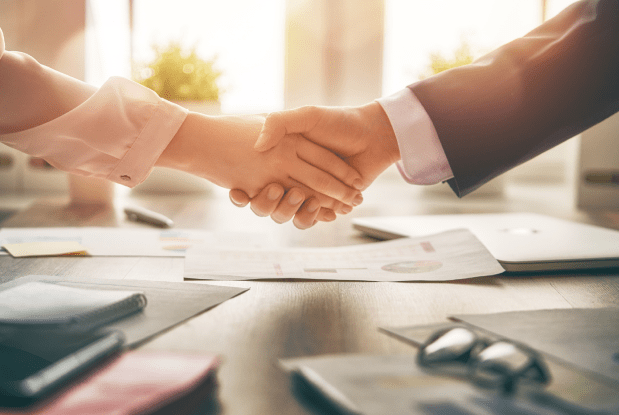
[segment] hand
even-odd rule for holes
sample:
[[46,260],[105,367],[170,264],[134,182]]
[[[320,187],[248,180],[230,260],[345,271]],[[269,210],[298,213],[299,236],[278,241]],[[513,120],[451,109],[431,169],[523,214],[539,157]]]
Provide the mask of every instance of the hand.
[[157,165],[175,168],[195,174],[223,187],[241,189],[248,195],[255,196],[263,188],[271,183],[281,183],[286,190],[295,187],[302,193],[304,199],[311,196],[317,197],[321,205],[339,211],[353,202],[359,191],[340,182],[337,177],[350,184],[360,181],[360,176],[356,171],[331,152],[305,139],[299,135],[290,135],[268,151],[258,152],[254,150],[254,145],[263,124],[264,118],[257,116],[233,117],[209,117],[194,113],[190,113],[178,132],[157,161]]
[[[300,229],[308,229],[320,221],[330,222],[336,219],[336,215],[334,211],[320,206],[320,202],[314,197],[304,200],[299,189],[294,188],[286,192],[281,185],[277,183],[273,183],[263,189],[258,195],[251,199],[247,194],[240,190],[234,189],[230,191],[230,198],[233,204],[239,207],[243,207],[251,202],[251,209],[258,216],[263,217],[270,216],[277,223],[283,223],[289,220],[294,216],[293,224]],[[347,213],[353,209],[349,206],[343,206],[339,213]],[[362,199],[361,195],[359,195],[356,203],[361,203]]]
[[[300,133],[310,140],[335,152],[358,171],[363,176],[363,185],[357,188],[362,189],[370,185],[375,178],[390,165],[400,159],[399,149],[396,138],[388,118],[380,104],[374,102],[360,107],[306,107],[269,114],[255,146],[258,151],[266,151],[288,134]],[[234,199],[246,205],[250,200],[253,211],[271,211],[272,218],[277,221],[289,220],[292,216],[289,209],[281,209],[279,205],[274,208],[262,194],[259,198],[252,199],[238,191],[233,191],[230,195]],[[295,214],[295,225],[307,227],[310,223],[308,214],[301,210]]]
[[389,166],[400,159],[399,147],[389,120],[379,103],[374,102],[360,107],[319,107],[309,106],[291,110],[275,112],[268,115],[255,145],[256,150],[263,152],[269,150],[288,134],[301,134],[306,138],[336,153],[362,175],[364,182],[363,188],[369,186],[375,178]]

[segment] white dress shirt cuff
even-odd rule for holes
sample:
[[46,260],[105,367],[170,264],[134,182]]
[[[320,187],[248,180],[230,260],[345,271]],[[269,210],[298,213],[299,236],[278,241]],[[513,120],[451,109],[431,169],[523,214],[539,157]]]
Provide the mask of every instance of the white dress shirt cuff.
[[453,174],[433,124],[430,118],[420,102],[408,87],[396,93],[377,100],[385,111],[389,119],[397,139],[402,160],[396,164],[403,178],[409,183],[420,185],[435,184],[452,178]]

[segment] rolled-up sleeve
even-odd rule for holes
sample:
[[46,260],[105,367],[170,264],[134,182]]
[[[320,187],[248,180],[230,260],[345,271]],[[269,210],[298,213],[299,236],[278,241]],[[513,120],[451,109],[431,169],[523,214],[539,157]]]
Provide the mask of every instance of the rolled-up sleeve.
[[112,77],[89,98],[80,105],[53,120],[29,129],[13,133],[0,135],[0,140],[7,145],[31,155],[42,158],[58,169],[81,175],[103,178],[132,187],[145,180],[158,158],[179,129],[188,113],[184,108],[160,98],[152,91],[132,81],[118,77]]

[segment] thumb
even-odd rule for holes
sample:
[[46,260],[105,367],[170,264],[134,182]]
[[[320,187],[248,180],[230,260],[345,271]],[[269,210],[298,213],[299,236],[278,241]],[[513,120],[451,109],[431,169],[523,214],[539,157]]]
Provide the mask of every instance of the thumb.
[[281,112],[275,112],[267,115],[267,116],[254,146],[254,149],[260,152],[266,151],[276,146],[286,134],[286,128],[284,123],[284,119],[281,114]]
[[276,145],[283,139],[285,135],[297,133],[303,134],[309,132],[316,124],[318,107],[307,106],[295,109],[276,112],[268,114],[254,147],[254,149],[260,152],[266,151],[272,148]]
[[251,200],[249,196],[243,191],[239,189],[233,189],[229,191],[229,197],[231,201],[235,206],[239,207],[243,207],[247,205]]

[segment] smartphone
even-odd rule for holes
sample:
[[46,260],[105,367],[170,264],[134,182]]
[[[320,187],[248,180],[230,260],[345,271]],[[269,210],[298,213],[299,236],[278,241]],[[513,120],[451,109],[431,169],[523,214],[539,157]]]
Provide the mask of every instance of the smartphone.
[[101,360],[120,350],[124,342],[124,335],[118,331],[113,331],[93,333],[29,333],[24,331],[0,338],[0,404],[7,406],[15,406],[26,405],[67,384],[70,379],[82,373]]

